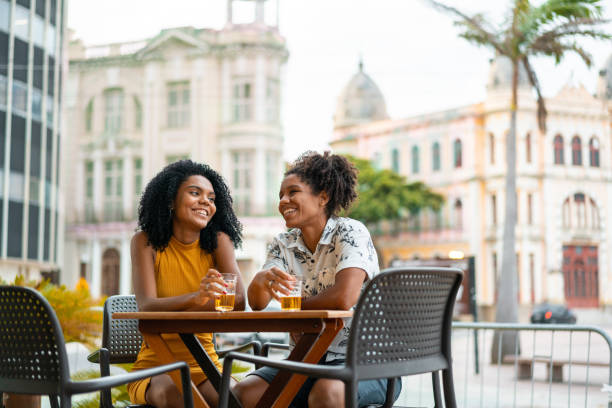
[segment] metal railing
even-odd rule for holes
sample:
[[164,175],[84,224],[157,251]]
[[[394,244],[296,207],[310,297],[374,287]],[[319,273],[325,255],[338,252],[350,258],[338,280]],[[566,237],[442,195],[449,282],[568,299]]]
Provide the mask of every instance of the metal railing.
[[[467,323],[456,321],[453,325],[452,349],[453,355],[453,370],[456,400],[459,407],[612,407],[612,339],[607,332],[598,327],[573,325],[545,324]],[[431,388],[431,376],[404,377],[402,394],[396,404],[403,405],[434,406]],[[506,365],[501,362],[501,346],[496,351],[491,349],[493,335],[497,330],[500,337],[509,332],[516,332],[520,341],[516,343],[514,354],[506,358]],[[497,363],[491,363],[493,353],[497,355]]]

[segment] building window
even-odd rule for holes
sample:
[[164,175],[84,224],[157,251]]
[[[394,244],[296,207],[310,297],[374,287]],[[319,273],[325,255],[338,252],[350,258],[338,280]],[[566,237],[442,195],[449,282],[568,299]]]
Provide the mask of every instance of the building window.
[[586,214],[585,195],[582,193],[575,193],[574,196],[574,201],[576,208],[576,213],[577,227],[581,228],[586,226]]
[[23,7],[18,4],[15,6],[14,27],[13,26],[15,35],[28,43],[29,37],[30,13],[28,8]]
[[121,221],[123,218],[122,203],[122,184],[123,162],[121,159],[112,159],[104,161],[104,195],[103,199],[104,217],[104,221]]
[[491,256],[493,274],[496,282],[500,281],[499,280],[499,274],[498,263],[497,254],[496,252],[492,252],[492,258]]
[[495,137],[493,133],[489,133],[489,148],[490,164],[494,164],[495,162]]
[[133,207],[135,216],[137,216],[138,212],[138,208],[143,185],[143,173],[142,158],[135,158],[133,163],[134,171],[134,203]]
[[94,100],[92,97],[87,105],[85,112],[85,128],[86,132],[90,133],[93,129],[93,120],[94,108],[93,104]]
[[601,224],[598,207],[595,201],[591,198],[589,198],[589,202],[591,213],[591,225],[593,229],[598,230],[601,228]]
[[122,128],[123,97],[123,91],[120,89],[110,89],[105,92],[105,133],[113,135],[118,134]]
[[563,139],[561,135],[556,135],[554,139],[553,145],[554,149],[554,164],[556,164],[560,165],[564,164],[564,152]]
[[243,122],[252,120],[252,89],[250,81],[235,81],[233,86],[232,107],[232,118],[234,122]]
[[391,166],[393,171],[397,173],[401,172],[400,171],[400,160],[399,151],[397,148],[393,148],[391,152]]
[[419,172],[419,151],[418,146],[413,146],[412,149],[411,153],[412,165],[412,173],[414,174],[418,174]]
[[582,156],[581,141],[580,137],[576,136],[574,136],[571,143],[572,149],[572,164],[576,166],[581,166],[582,164]]
[[440,169],[440,162],[441,164],[440,157],[440,146],[439,142],[434,142],[432,148],[432,170],[435,171],[439,171]]
[[139,99],[138,99],[135,95],[133,99],[134,101],[134,127],[137,131],[142,129],[142,106]]
[[462,145],[461,140],[457,139],[456,139],[453,144],[453,162],[454,168],[461,168],[462,166]]
[[233,172],[233,178],[232,182],[236,213],[243,215],[249,215],[251,212],[250,203],[251,205],[252,165],[252,157],[253,155],[251,151],[244,150],[232,152]]
[[187,127],[190,123],[190,90],[188,81],[169,83],[167,86],[168,99],[167,100],[167,107],[168,121],[167,126],[170,128],[180,128]]
[[[6,76],[2,75],[0,75],[0,107],[4,110],[6,109],[7,99],[7,80]],[[1,2],[0,2],[1,5],[3,3]]]
[[497,203],[496,196],[497,195],[493,194],[491,196],[491,215],[492,225],[497,225]]
[[593,137],[589,142],[589,158],[590,163],[589,163],[591,167],[600,167],[600,149],[599,140],[595,137]]
[[266,86],[266,116],[267,122],[274,123],[279,122],[280,92],[280,88],[279,81],[276,79],[268,78]]
[[14,113],[18,114],[21,116],[25,117],[27,113],[27,85],[17,80],[13,80],[13,99],[12,104]]
[[527,133],[525,139],[525,146],[526,162],[531,164],[532,160],[532,148],[531,133]]
[[89,160],[85,162],[85,222],[95,222],[94,205],[94,165],[93,161]]
[[527,223],[530,225],[534,224],[533,223],[533,196],[530,192],[527,195]]
[[571,208],[570,199],[568,198],[564,201],[562,209],[562,223],[564,228],[570,228],[571,226]]
[[456,199],[453,209],[454,211],[454,216],[456,229],[461,230],[463,229],[463,225],[462,206],[462,202],[460,199]]

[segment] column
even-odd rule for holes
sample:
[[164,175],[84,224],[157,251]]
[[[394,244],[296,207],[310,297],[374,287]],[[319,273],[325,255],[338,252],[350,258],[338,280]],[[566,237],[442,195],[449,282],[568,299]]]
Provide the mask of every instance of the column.
[[255,81],[254,86],[254,105],[255,113],[254,120],[257,122],[265,122],[266,118],[266,80],[267,82],[266,73],[266,62],[263,55],[257,55],[255,58],[255,68],[254,77]]
[[120,265],[120,286],[119,291],[121,295],[126,295],[132,293],[131,286],[131,268],[130,245],[130,238],[124,236],[121,242]]
[[121,181],[123,194],[122,200],[123,214],[124,220],[134,220],[134,211],[133,207],[134,199],[134,160],[130,152],[126,149],[122,154],[123,164],[123,172]]
[[[253,176],[254,199],[252,205],[252,215],[259,215],[265,213],[266,191],[266,173],[265,175],[266,163],[265,150],[261,144],[261,140],[258,140],[256,149],[255,150],[254,160],[251,165],[255,166],[251,169]],[[259,135],[258,139],[262,138]]]
[[102,261],[101,258],[101,245],[98,239],[95,237],[91,243],[91,285],[90,290],[93,298],[96,298],[100,296],[101,288]]
[[96,154],[94,160],[93,185],[93,197],[94,213],[95,219],[99,220],[103,220],[104,183],[104,174],[103,161],[100,155]]

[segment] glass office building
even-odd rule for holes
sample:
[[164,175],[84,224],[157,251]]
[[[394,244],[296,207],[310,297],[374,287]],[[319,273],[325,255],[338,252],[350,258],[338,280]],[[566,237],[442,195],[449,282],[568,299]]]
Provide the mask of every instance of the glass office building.
[[16,274],[21,273],[32,279],[36,279],[39,273],[52,273],[58,270],[57,259],[59,220],[59,197],[58,192],[59,176],[60,139],[61,70],[63,31],[63,0],[0,0],[0,278],[10,280]]

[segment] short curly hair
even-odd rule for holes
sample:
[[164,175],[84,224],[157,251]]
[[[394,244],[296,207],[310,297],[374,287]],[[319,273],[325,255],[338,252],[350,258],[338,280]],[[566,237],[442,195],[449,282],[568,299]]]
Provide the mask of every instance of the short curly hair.
[[322,154],[312,151],[307,151],[300,156],[290,167],[285,173],[285,177],[292,174],[296,175],[304,182],[309,185],[314,194],[318,194],[322,191],[325,191],[329,199],[325,209],[328,217],[336,216],[341,209],[348,210],[357,197],[356,191],[358,171],[356,167],[344,156],[333,154],[327,151]]
[[232,199],[228,187],[221,176],[208,165],[194,162],[190,160],[181,160],[168,165],[157,174],[147,185],[141,197],[138,210],[138,228],[147,234],[149,244],[156,250],[163,251],[167,246],[172,235],[172,219],[171,208],[182,183],[193,175],[201,175],[210,181],[215,193],[216,212],[206,226],[200,233],[200,247],[210,253],[217,248],[217,233],[222,232],[227,234],[236,247],[242,243],[242,226],[235,214],[232,207]]

